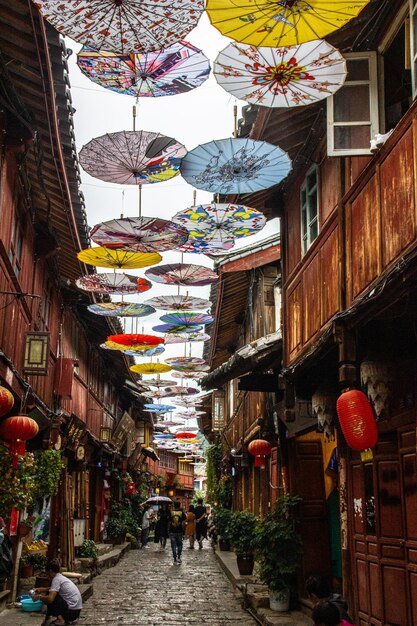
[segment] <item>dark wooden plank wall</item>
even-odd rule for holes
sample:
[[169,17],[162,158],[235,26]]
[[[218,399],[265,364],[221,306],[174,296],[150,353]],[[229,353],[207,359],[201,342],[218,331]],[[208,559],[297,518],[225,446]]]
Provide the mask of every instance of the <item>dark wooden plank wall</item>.
[[345,160],[343,165],[346,190],[342,200],[341,160],[336,158],[320,160],[320,155],[315,155],[319,165],[320,196],[319,209],[320,234],[305,256],[301,258],[299,189],[303,179],[298,180],[288,195],[284,226],[285,248],[284,305],[286,332],[284,338],[284,362],[289,365],[315,341],[336,313],[349,307],[388,268],[394,264],[416,244],[417,226],[416,178],[417,174],[416,142],[417,114],[414,107],[396,131],[397,140],[389,143],[390,148],[375,157],[371,163],[369,158],[357,157]]

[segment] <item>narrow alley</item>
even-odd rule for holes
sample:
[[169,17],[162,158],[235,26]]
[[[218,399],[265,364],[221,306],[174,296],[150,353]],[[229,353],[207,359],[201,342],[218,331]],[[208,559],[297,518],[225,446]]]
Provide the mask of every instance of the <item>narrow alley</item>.
[[205,547],[202,551],[184,548],[182,565],[173,565],[171,550],[168,544],[164,552],[151,543],[147,549],[130,551],[115,567],[106,571],[94,580],[94,595],[86,602],[81,615],[80,626],[114,625],[119,624],[133,626],[152,626],[162,624],[169,626],[189,624],[207,624],[219,626],[253,626],[257,624],[241,606],[241,600],[222,571],[211,549]]

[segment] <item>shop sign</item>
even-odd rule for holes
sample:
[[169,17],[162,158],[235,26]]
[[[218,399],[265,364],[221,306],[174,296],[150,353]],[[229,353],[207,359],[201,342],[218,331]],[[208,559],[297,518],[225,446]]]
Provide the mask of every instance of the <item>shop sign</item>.
[[117,425],[114,431],[110,442],[114,447],[118,451],[120,451],[124,443],[128,437],[133,438],[135,431],[135,422],[127,412],[124,412]]
[[75,448],[79,445],[81,439],[85,433],[85,425],[83,421],[79,419],[76,415],[72,414],[68,426],[68,431],[66,436],[67,444]]

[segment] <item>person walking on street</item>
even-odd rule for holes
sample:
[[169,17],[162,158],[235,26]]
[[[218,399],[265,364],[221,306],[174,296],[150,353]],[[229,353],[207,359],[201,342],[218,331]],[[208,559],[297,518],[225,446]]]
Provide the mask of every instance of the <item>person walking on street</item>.
[[144,511],[142,516],[141,531],[141,544],[142,548],[147,548],[148,541],[150,529],[150,525],[153,518],[153,510],[151,509],[149,504],[144,504]]
[[199,498],[197,501],[197,505],[195,509],[196,523],[196,537],[200,551],[203,546],[203,539],[207,537],[207,516],[206,507],[203,502],[203,498]]
[[170,513],[168,509],[166,504],[161,504],[159,510],[155,527],[155,534],[154,543],[159,543],[161,549],[165,549],[167,539],[169,535],[169,531]]
[[183,543],[184,528],[186,521],[186,515],[182,509],[179,501],[174,502],[174,507],[170,514],[169,533],[174,562],[174,564],[181,564],[181,558]]
[[190,504],[189,509],[186,515],[187,519],[187,523],[185,533],[185,537],[189,538],[189,548],[194,550],[194,546],[196,531],[196,527],[195,520],[196,518],[195,513],[195,509],[194,505]]

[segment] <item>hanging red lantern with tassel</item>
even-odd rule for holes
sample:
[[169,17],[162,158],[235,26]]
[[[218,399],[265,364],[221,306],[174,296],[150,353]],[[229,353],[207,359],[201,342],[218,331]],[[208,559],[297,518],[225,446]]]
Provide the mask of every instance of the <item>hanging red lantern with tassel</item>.
[[343,392],[337,401],[336,407],[340,425],[344,436],[348,446],[354,450],[362,452],[371,449],[376,445],[378,438],[378,433],[377,426],[373,410],[366,395],[362,392],[358,390],[353,389]]
[[271,444],[266,440],[261,439],[257,439],[249,443],[248,447],[248,451],[251,455],[255,456],[255,461],[254,465],[259,468],[264,469],[266,465],[266,461],[265,457],[271,454]]
[[0,385],[0,417],[6,415],[13,407],[14,403],[14,399],[13,394],[6,388]]
[[6,418],[3,422],[0,423],[0,438],[7,442],[10,454],[13,457],[12,466],[15,470],[18,466],[18,457],[25,455],[26,445],[26,441],[35,437],[39,430],[38,424],[31,418],[25,415],[18,415]]

